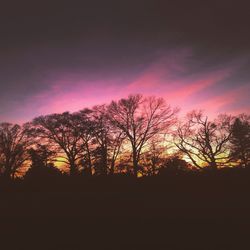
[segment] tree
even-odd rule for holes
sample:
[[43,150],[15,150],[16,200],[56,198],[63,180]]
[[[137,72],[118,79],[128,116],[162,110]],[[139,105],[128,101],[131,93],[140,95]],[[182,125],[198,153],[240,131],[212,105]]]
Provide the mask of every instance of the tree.
[[232,127],[232,135],[230,141],[231,142],[230,149],[230,154],[231,160],[235,161],[235,162],[239,163],[240,166],[245,167],[250,166],[250,117],[245,114],[241,114],[243,115],[238,116],[235,120]]
[[176,121],[176,117],[177,109],[172,109],[169,105],[165,103],[164,99],[160,98],[151,97],[145,98],[141,95],[130,95],[128,98],[117,101],[112,101],[108,109],[108,116],[113,125],[120,129],[126,136],[131,145],[132,150],[133,168],[134,175],[137,176],[138,174],[140,157],[143,149],[148,141],[154,136],[163,132],[166,132]]
[[31,162],[31,166],[32,168],[37,167],[47,167],[53,162],[56,155],[56,152],[52,151],[48,146],[40,144],[36,144],[35,147],[29,149],[28,152],[30,156]]
[[101,175],[107,175],[108,171],[108,147],[110,143],[109,140],[109,136],[110,128],[106,115],[106,106],[104,105],[99,105],[101,106],[97,106],[93,107],[92,119],[93,125],[93,142],[95,143],[96,147],[94,151],[96,161],[95,162],[95,172]]
[[112,138],[110,140],[110,146],[111,144],[110,151],[110,167],[109,172],[112,176],[115,172],[115,166],[117,159],[120,154],[122,150],[122,146],[125,139],[125,136],[123,131],[118,131],[115,129],[112,134]]
[[83,152],[82,151],[82,156],[80,159],[81,164],[83,168],[82,171],[83,175],[91,176],[93,171],[92,170],[92,162],[94,146],[92,142],[93,142],[93,133],[94,125],[92,119],[91,121],[92,112],[94,112],[90,109],[86,108],[76,113],[74,113],[74,117],[78,120],[78,132],[81,140]]
[[92,110],[93,134],[93,142],[97,145],[94,151],[96,160],[96,170],[100,175],[114,174],[115,163],[118,156],[120,152],[122,143],[124,139],[124,134],[122,131],[118,131],[112,124],[108,118],[107,112],[108,113],[106,105],[101,105],[97,106],[94,106]]
[[213,169],[217,169],[218,166],[225,164],[228,160],[228,144],[231,134],[230,130],[231,126],[232,118],[226,115],[220,115],[217,119],[213,121],[209,121],[208,117],[204,117],[202,111],[193,111],[187,115],[187,121],[179,126],[177,130],[175,140],[175,144],[181,152],[187,155],[192,162],[195,167],[202,169],[205,163],[207,167]]
[[47,185],[48,184],[47,180],[57,178],[62,176],[62,174],[60,170],[54,166],[53,162],[55,156],[55,152],[51,151],[47,146],[38,144],[35,149],[31,147],[28,151],[30,155],[31,163],[31,165],[24,177],[27,180],[35,180],[36,184],[40,184],[40,182],[44,185],[45,180]]
[[146,152],[143,152],[142,157],[142,175],[145,175],[150,176],[158,174],[160,167],[161,164],[165,157],[168,148],[164,145],[162,144],[165,142],[165,138],[161,137],[155,137],[150,140],[149,139],[147,150]]
[[28,158],[27,150],[30,145],[30,141],[28,139],[26,132],[25,126],[23,127],[17,124],[1,123],[0,126],[0,161],[1,171],[5,177],[9,178],[13,178],[18,170],[20,169]]
[[41,116],[36,118],[32,122],[34,126],[33,133],[34,136],[37,137],[45,143],[56,150],[58,154],[58,160],[65,163],[69,165],[70,169],[70,175],[75,175],[77,172],[77,162],[82,156],[84,150],[81,138],[80,128],[81,124],[77,115],[66,112],[61,114],[54,114],[45,116]]
[[160,169],[159,172],[160,175],[176,175],[185,173],[191,170],[191,166],[184,160],[179,156],[181,155],[175,154],[177,155],[173,155],[165,160]]

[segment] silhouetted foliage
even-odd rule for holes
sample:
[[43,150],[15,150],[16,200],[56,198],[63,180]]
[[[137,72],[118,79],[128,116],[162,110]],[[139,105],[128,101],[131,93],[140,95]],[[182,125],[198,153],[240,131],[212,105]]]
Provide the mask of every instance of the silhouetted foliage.
[[188,172],[192,169],[190,164],[188,164],[185,160],[181,159],[178,155],[176,155],[166,159],[161,166],[160,170],[159,171],[159,175],[176,175],[183,174]]
[[141,171],[140,171],[142,175],[151,176],[158,174],[159,170],[165,159],[167,154],[167,148],[164,144],[164,137],[155,137],[148,141],[148,146],[146,151],[142,153],[142,157]]
[[246,115],[240,115],[240,116],[236,118],[232,127],[232,135],[230,140],[231,144],[230,149],[230,154],[231,160],[236,162],[236,164],[238,164],[243,167],[247,167],[250,166],[250,117]]
[[56,154],[56,152],[50,150],[47,145],[36,144],[36,148],[30,148],[28,151],[28,152],[30,156],[31,164],[31,168],[39,167],[42,166],[46,167],[53,161]]
[[61,177],[62,175],[61,171],[57,168],[51,163],[50,163],[45,166],[44,165],[36,166],[31,166],[26,173],[24,177],[25,180],[30,180],[36,182],[42,182],[38,184],[41,184],[42,186],[48,184],[47,181],[49,181],[49,180]]
[[250,163],[250,129],[249,116],[245,114],[233,117],[228,115],[220,115],[211,121],[199,111],[194,111],[188,114],[184,122],[178,122],[177,115],[179,109],[174,109],[161,98],[147,97],[140,95],[131,95],[117,101],[113,101],[108,105],[104,104],[95,106],[91,109],[87,108],[75,113],[65,112],[61,114],[54,114],[37,117],[33,121],[22,126],[16,124],[0,123],[0,167],[1,175],[8,179],[15,177],[22,177],[29,166],[30,168],[25,179],[29,176],[49,175],[53,176],[62,173],[56,168],[60,165],[60,170],[78,178],[82,175],[84,179],[122,175],[141,177],[148,177],[166,173],[174,175],[196,169],[207,173],[211,169],[216,171],[221,168],[232,167],[248,167]]
[[[210,121],[199,112],[189,114],[186,121],[176,126],[176,110],[165,104],[161,99],[145,98],[136,95],[114,102],[110,106],[102,105],[72,113],[54,114],[39,117],[22,126],[4,123],[0,125],[0,158],[1,170],[4,175],[0,176],[0,190],[2,202],[0,207],[1,223],[3,219],[17,221],[23,218],[21,229],[26,225],[33,232],[28,235],[19,229],[20,241],[35,235],[40,239],[33,245],[40,244],[41,236],[49,232],[50,239],[56,236],[62,241],[62,237],[72,237],[69,250],[78,239],[86,245],[86,234],[90,239],[90,246],[97,242],[96,231],[100,231],[103,238],[115,241],[118,237],[123,242],[133,237],[135,242],[146,242],[154,236],[153,242],[165,242],[167,225],[169,225],[168,234],[172,232],[174,224],[178,236],[173,239],[174,244],[180,241],[180,230],[188,224],[184,236],[197,242],[201,237],[208,245],[215,229],[208,228],[207,221],[213,221],[217,229],[218,221],[224,226],[216,231],[216,235],[226,235],[226,240],[234,227],[228,227],[225,222],[233,220],[242,225],[242,220],[249,229],[248,221],[250,205],[248,197],[250,188],[249,147],[249,118],[245,115],[234,117],[224,115]],[[45,226],[44,220],[55,221],[54,228]],[[39,221],[38,234],[32,230]],[[24,173],[26,166],[30,166],[25,175],[21,175],[21,169]],[[51,242],[42,249],[52,249]],[[149,223],[149,229],[144,227],[145,223]],[[206,221],[202,228],[200,221]],[[200,243],[198,249],[205,249]],[[77,221],[79,228],[73,227]],[[10,236],[14,227],[10,227]],[[193,226],[199,221],[198,227]],[[156,249],[154,244],[150,249]],[[138,230],[138,224],[142,223]],[[210,238],[208,243],[207,234]]]

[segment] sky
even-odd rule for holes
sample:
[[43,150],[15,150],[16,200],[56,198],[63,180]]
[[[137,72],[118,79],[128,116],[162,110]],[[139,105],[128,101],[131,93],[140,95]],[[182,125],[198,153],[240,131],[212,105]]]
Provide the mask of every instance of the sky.
[[0,14],[0,121],[22,123],[30,120],[36,116],[65,111],[75,111],[98,104],[102,104],[137,93],[164,97],[169,104],[180,107],[183,113],[196,109],[202,109],[211,117],[221,113],[237,114],[250,111],[250,34],[249,30],[250,18],[250,5],[245,1],[193,1],[144,0],[108,1],[56,1],[27,1],[6,1],[1,5]]

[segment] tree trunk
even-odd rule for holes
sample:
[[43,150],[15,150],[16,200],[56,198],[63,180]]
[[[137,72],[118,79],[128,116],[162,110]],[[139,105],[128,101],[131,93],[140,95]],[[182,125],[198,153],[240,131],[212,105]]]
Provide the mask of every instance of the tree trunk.
[[5,170],[3,175],[5,178],[6,179],[10,180],[12,176],[12,172],[11,167],[7,162],[5,165]]
[[92,166],[91,155],[88,144],[87,142],[85,145],[86,146],[87,158],[87,163],[88,167],[87,171],[84,171],[84,174],[87,174],[88,176],[92,176]]
[[156,164],[154,160],[150,161],[152,162],[152,172],[154,176],[156,173]]
[[210,165],[211,170],[217,170],[217,163],[215,161],[215,160],[211,162]]
[[107,162],[107,149],[105,148],[104,148],[103,153],[102,157],[103,155],[102,164],[102,173],[105,177],[107,174],[107,167],[108,169]]
[[114,175],[114,171],[115,163],[114,159],[112,159],[111,164],[110,171],[110,175]]
[[72,159],[70,162],[70,176],[75,176],[77,173],[77,169],[74,161]]
[[134,175],[137,179],[138,175],[138,166],[137,153],[135,148],[133,148],[133,171],[134,169],[133,173],[134,171]]

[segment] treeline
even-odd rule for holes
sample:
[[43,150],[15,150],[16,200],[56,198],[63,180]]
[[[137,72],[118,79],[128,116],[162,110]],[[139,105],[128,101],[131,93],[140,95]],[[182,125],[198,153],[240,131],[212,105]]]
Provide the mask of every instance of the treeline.
[[0,171],[3,178],[11,179],[15,177],[29,177],[43,175],[61,175],[61,171],[65,171],[69,176],[104,176],[118,174],[137,176],[150,176],[168,173],[174,173],[210,170],[215,170],[227,167],[250,168],[250,116],[246,114],[235,116],[223,114],[210,121],[201,111],[193,111],[184,118],[178,118],[179,109],[171,107],[163,98],[145,97],[141,95],[131,95],[126,98],[114,101],[107,105],[101,105],[88,109],[84,109],[74,113],[65,112],[60,114],[54,114],[38,117],[29,122],[22,125],[6,123],[0,123]]

